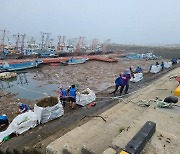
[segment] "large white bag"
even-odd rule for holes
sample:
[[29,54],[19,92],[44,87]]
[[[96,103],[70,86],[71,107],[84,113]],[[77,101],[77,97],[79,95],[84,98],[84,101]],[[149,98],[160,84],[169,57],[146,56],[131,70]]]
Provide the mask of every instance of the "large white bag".
[[45,123],[52,120],[57,118],[63,115],[64,114],[64,110],[62,105],[59,99],[58,98],[58,103],[55,105],[51,107],[47,106],[49,107],[43,107],[37,106],[36,103],[34,107],[34,111],[37,115],[39,124],[40,123]]
[[21,114],[14,118],[12,122],[11,122],[9,126],[5,131],[1,132],[0,133],[0,143],[3,139],[3,138],[11,134],[12,133],[22,134],[24,132],[30,129],[30,128],[34,128],[37,124],[37,114],[33,112],[30,109],[29,111]]
[[134,79],[133,77],[129,80],[132,82],[137,82],[143,79],[143,73],[135,73],[134,75]]
[[[90,103],[96,99],[96,96],[94,92],[88,88],[87,89],[83,91],[79,94],[76,96],[76,104],[83,106],[84,106]],[[88,94],[85,94],[86,93]]]
[[157,73],[161,71],[161,66],[159,65],[152,65],[150,72],[153,73]]
[[172,62],[164,62],[164,67],[166,68],[170,68],[172,66]]

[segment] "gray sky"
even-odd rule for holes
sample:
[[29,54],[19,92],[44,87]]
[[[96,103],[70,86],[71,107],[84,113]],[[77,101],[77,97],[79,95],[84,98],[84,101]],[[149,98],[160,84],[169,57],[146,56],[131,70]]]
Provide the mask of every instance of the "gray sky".
[[55,40],[58,35],[64,35],[70,38],[84,36],[88,39],[97,38],[103,42],[107,39],[111,39],[111,42],[126,44],[154,45],[165,44],[180,44],[180,0],[0,0],[0,29],[7,29],[10,33],[9,35],[20,33],[26,33],[28,37],[33,36],[40,39],[40,32],[51,32]]

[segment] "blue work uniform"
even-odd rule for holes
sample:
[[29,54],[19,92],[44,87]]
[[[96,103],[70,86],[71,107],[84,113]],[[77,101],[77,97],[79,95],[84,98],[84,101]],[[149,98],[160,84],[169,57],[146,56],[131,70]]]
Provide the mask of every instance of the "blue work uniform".
[[122,77],[120,76],[115,80],[115,84],[119,86],[123,85],[122,84]]
[[20,110],[24,110],[22,111],[24,112],[28,111],[29,108],[27,104],[21,104],[19,107]]
[[161,70],[165,69],[164,68],[164,62],[162,62],[161,65]]
[[[122,79],[121,74],[120,76],[116,78],[115,83],[115,90],[112,92],[114,95],[118,89],[118,87],[122,85]],[[110,93],[110,94],[111,94],[111,93]]]
[[0,126],[4,124],[4,125],[8,126],[9,124],[9,122],[6,115],[0,115]]
[[60,97],[65,98],[67,96],[67,92],[66,89],[61,89],[60,93]]
[[70,101],[75,102],[76,102],[76,88],[70,88],[69,94],[70,98]]
[[61,89],[60,92],[60,99],[62,103],[63,107],[65,107],[66,97],[67,97],[67,93],[66,89]]
[[125,94],[129,93],[128,92],[129,86],[129,81],[131,77],[130,74],[128,74],[124,73],[122,76],[122,85],[120,89],[120,96],[122,93],[125,86]]

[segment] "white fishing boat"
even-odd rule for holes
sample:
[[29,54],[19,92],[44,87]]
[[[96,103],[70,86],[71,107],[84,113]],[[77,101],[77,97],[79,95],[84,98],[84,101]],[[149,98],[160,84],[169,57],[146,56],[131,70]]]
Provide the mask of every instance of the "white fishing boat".
[[75,59],[72,57],[67,63],[71,65],[74,64],[80,64],[84,63],[89,59],[87,58]]

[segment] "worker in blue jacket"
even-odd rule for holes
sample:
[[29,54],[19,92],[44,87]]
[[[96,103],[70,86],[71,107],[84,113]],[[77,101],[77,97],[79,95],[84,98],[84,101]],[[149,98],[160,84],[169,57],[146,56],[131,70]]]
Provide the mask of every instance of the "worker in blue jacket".
[[72,85],[70,89],[69,90],[70,104],[70,106],[73,110],[75,108],[76,98],[76,90],[75,85]]
[[137,74],[138,73],[142,73],[142,68],[138,66],[136,69]]
[[110,94],[115,94],[119,87],[120,86],[122,85],[122,79],[121,74],[116,78],[115,83],[115,90]]
[[0,115],[0,130],[4,129],[5,127],[5,129],[9,126],[9,122],[7,117],[4,113],[3,115]]
[[164,62],[162,62],[161,65],[161,69],[163,72],[164,68]]
[[172,58],[171,62],[172,60],[172,64],[176,64],[177,62],[177,58]]
[[19,103],[18,102],[19,108],[19,112],[23,113],[29,110],[29,108],[27,104]]
[[67,94],[67,90],[63,87],[61,87],[60,90],[60,99],[63,106],[64,108],[65,106],[65,105]]
[[122,93],[125,86],[125,94],[128,94],[129,84],[129,82],[131,77],[130,73],[131,74],[129,69],[125,69],[127,70],[122,74],[122,84],[120,90],[120,96]]

